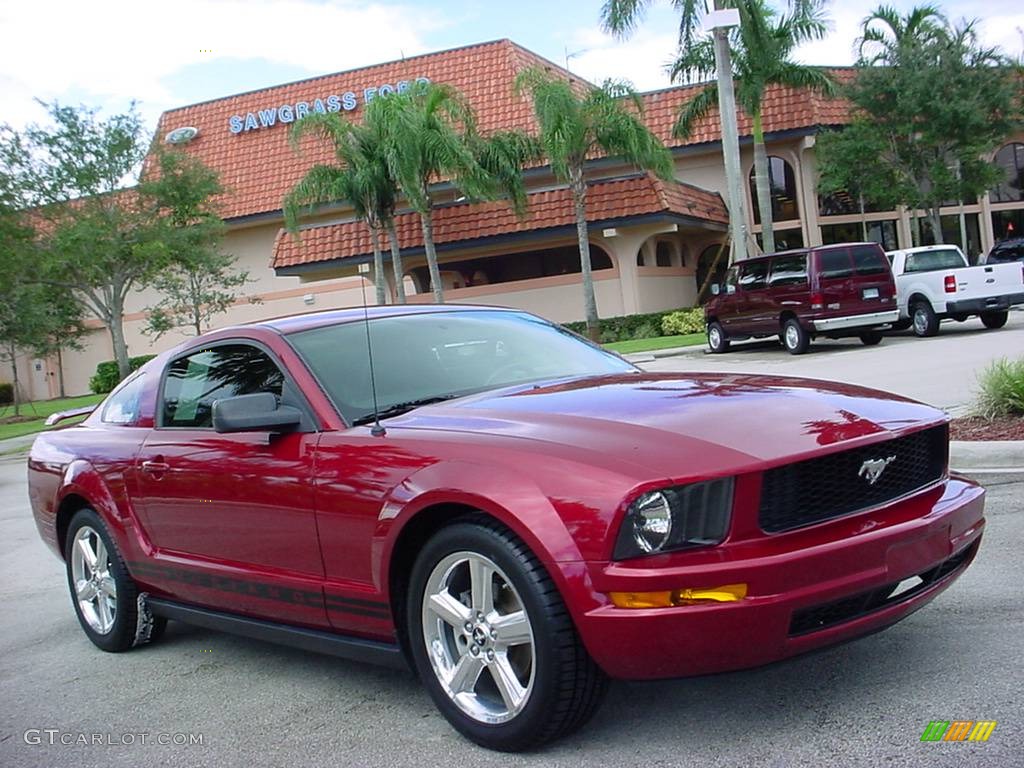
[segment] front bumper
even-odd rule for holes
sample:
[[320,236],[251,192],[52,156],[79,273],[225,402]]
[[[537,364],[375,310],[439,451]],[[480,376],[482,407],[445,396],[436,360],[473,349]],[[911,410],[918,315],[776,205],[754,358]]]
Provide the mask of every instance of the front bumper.
[[819,319],[815,320],[811,323],[816,331],[827,332],[861,327],[868,328],[880,325],[895,323],[899,320],[899,310],[895,309],[885,311],[858,315]]
[[946,306],[946,314],[974,314],[992,311],[1004,311],[1015,305],[1024,304],[1024,293],[1017,293],[983,298],[959,301],[947,301]]
[[[952,583],[972,561],[982,535],[984,491],[972,482],[954,477],[942,486],[900,503],[902,512],[892,524],[879,523],[879,515],[862,514],[744,544],[735,556],[728,554],[728,542],[720,547],[721,557],[694,565],[672,565],[657,568],[610,562],[591,575],[599,592],[669,590],[687,587],[706,588],[741,582],[750,585],[747,598],[734,602],[651,609],[617,608],[608,603],[586,613],[577,621],[582,638],[595,661],[612,677],[627,679],[659,679],[729,671],[761,665],[881,630],[922,607]],[[884,601],[884,588],[918,575],[935,577],[895,599]],[[687,558],[680,553],[672,561],[683,563]]]

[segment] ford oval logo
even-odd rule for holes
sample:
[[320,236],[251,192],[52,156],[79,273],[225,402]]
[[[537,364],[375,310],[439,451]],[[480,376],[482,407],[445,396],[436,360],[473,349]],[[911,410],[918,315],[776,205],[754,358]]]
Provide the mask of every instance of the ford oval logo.
[[199,131],[196,127],[187,126],[175,129],[166,134],[165,138],[165,142],[171,144],[183,144],[189,142],[198,135]]

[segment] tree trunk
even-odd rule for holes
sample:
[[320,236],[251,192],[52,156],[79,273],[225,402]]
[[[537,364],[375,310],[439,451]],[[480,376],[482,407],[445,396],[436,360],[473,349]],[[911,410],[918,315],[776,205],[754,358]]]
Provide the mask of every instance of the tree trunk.
[[59,388],[59,396],[62,398],[66,398],[65,382],[63,366],[62,348],[58,346],[56,350]]
[[429,204],[421,215],[422,230],[431,285],[435,303],[440,304],[444,303],[443,288],[433,238],[432,208]]
[[119,372],[119,380],[126,378],[131,371],[127,345],[125,339],[123,325],[123,309],[120,301],[115,300],[110,307],[110,315],[106,322],[111,339],[114,353]]
[[198,284],[198,276],[193,272],[189,277],[192,296],[192,321],[196,336],[201,335],[203,331],[202,326],[202,310],[201,295]]
[[8,351],[10,358],[12,370],[12,385],[13,415],[17,418],[20,414],[20,400],[19,383],[17,361],[17,350],[13,342],[8,344]]
[[912,244],[915,248],[921,245],[921,238],[920,223],[917,211],[915,208],[911,213],[911,226]]
[[941,223],[938,207],[928,209],[928,217],[933,233],[933,244],[938,245],[944,243],[943,232],[942,234]]
[[769,168],[764,136],[761,113],[758,109],[753,115],[754,166],[758,208],[762,227],[762,244],[764,253],[775,253],[775,243],[772,216],[772,204],[769,177]]
[[380,242],[378,225],[374,224],[368,224],[370,234],[374,260],[374,277],[376,304],[382,307],[386,302],[384,268],[383,263],[383,256]]
[[406,301],[404,286],[404,273],[398,237],[395,228],[393,219],[388,219],[387,224],[387,231],[389,240],[395,283],[395,287],[396,303],[404,305]]
[[582,288],[583,286],[585,316],[587,328],[587,336],[596,343],[600,343],[600,328],[595,295],[589,248],[589,241],[586,216],[586,186],[582,169],[574,169],[571,178],[571,184],[573,195],[581,268]]
[[865,242],[868,241],[868,226],[866,218],[864,199],[863,195],[859,195],[858,199],[859,201],[859,211],[861,220],[862,232],[862,238]]

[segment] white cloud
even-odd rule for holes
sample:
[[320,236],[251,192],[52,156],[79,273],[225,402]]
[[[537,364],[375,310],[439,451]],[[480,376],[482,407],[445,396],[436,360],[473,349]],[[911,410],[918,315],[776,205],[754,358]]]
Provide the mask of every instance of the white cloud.
[[39,116],[31,97],[50,99],[69,92],[83,92],[121,104],[132,98],[143,100],[148,112],[177,105],[160,80],[186,66],[205,63],[217,58],[260,59],[306,69],[317,75],[425,51],[420,31],[438,26],[427,11],[381,3],[305,0],[137,0],[35,0],[31,2],[4,2],[0,7],[0,26],[5,32],[0,52],[0,90],[4,111],[0,119],[17,124]]
[[592,82],[599,83],[607,78],[624,79],[629,80],[637,90],[652,90],[669,86],[670,81],[665,69],[674,58],[677,35],[675,30],[668,33],[655,31],[642,27],[627,40],[622,42],[615,40],[595,27],[579,30],[573,34],[567,46],[569,56],[568,69]]

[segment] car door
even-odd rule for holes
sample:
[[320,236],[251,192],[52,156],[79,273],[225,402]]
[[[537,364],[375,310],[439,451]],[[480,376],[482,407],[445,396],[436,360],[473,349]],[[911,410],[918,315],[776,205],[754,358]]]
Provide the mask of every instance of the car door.
[[739,314],[739,326],[744,334],[761,334],[775,332],[776,328],[767,329],[767,317],[769,313],[770,301],[767,280],[769,265],[769,260],[759,259],[740,264],[739,283],[742,295],[742,303]]
[[[147,582],[161,585],[178,599],[233,611],[304,624],[326,625],[322,586],[323,572],[315,519],[313,463],[318,436],[303,400],[270,351],[252,341],[231,340],[187,351],[168,364],[158,396],[156,422],[137,457],[140,502],[147,533],[156,551],[145,567]],[[307,413],[308,425],[293,433],[272,435],[266,432],[218,433],[212,428],[212,408],[217,399],[266,391]]]
[[794,253],[774,257],[769,276],[769,292],[772,302],[773,315],[772,320],[778,328],[780,316],[785,312],[793,312],[799,317],[803,317],[809,309],[809,285],[806,253]]

